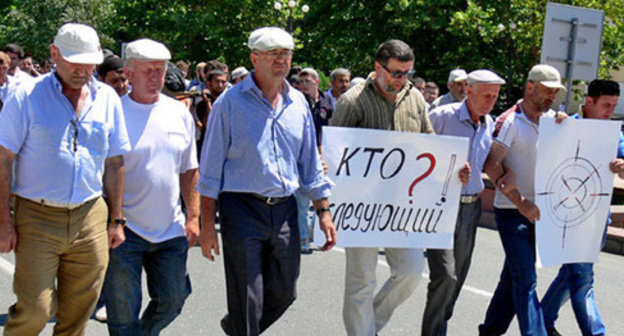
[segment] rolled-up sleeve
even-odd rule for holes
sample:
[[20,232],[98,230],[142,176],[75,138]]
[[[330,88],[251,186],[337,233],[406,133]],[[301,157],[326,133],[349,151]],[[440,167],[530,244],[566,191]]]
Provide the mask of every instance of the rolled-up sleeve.
[[228,121],[229,109],[230,105],[226,99],[218,99],[215,103],[211,111],[208,119],[206,131],[200,157],[200,177],[197,187],[197,191],[203,196],[216,199],[223,187],[223,173],[226,160],[230,136],[230,126]]

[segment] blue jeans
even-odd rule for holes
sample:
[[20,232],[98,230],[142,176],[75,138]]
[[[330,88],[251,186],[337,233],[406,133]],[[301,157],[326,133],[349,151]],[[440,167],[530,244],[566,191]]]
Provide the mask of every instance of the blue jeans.
[[542,301],[545,323],[547,328],[553,328],[558,315],[559,308],[570,298],[575,316],[580,329],[583,335],[605,335],[606,330],[599,313],[594,299],[593,280],[593,263],[572,263],[562,265],[557,276],[550,286]]
[[[110,249],[110,259],[106,275],[103,292],[106,299],[108,322],[108,328],[110,335],[157,335],[179,315],[186,299],[191,292],[191,286],[186,267],[188,247],[186,237],[179,237],[159,243],[150,243],[127,228],[125,229],[126,241],[115,249]],[[141,281],[142,268],[144,268],[147,276],[148,291],[151,299],[141,318],[139,319],[142,298]]]
[[495,209],[495,216],[498,230],[506,256],[504,265],[497,288],[488,308],[484,323],[479,326],[479,335],[501,335],[506,332],[515,314],[517,314],[521,335],[546,335],[543,315],[536,292],[535,247],[535,237],[534,226],[529,220],[514,209]]

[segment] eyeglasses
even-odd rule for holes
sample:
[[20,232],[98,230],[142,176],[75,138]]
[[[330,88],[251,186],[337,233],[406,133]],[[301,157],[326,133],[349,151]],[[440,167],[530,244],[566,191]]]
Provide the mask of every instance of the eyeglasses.
[[390,71],[384,64],[380,62],[380,65],[389,73],[392,78],[401,78],[405,76],[410,76],[416,72],[413,70],[409,70],[404,72],[398,71]]
[[282,59],[286,59],[292,56],[293,54],[292,50],[279,51],[275,50],[269,50],[271,51],[263,52],[255,52],[256,54],[261,55],[267,56],[270,59],[275,59],[279,58]]

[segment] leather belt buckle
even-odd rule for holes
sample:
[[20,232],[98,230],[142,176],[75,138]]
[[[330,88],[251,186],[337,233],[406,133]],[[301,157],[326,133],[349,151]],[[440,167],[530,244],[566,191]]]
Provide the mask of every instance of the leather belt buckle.
[[265,201],[267,205],[275,205],[281,202],[282,198],[280,197],[269,197],[271,196],[267,197]]

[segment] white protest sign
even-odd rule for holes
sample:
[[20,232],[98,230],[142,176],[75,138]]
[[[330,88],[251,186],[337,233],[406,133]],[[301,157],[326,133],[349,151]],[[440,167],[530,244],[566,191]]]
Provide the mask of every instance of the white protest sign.
[[[467,158],[469,140],[465,138],[380,130],[334,127],[323,127],[323,157],[329,167],[328,176],[335,184],[330,200],[333,218],[337,231],[337,245],[347,247],[401,247],[424,248],[452,248],[454,231],[459,205],[461,185],[458,175]],[[314,237],[324,237],[316,224]]]
[[616,157],[620,128],[620,122],[600,120],[567,120],[557,126],[553,118],[542,118],[540,122],[535,180],[535,202],[540,210],[540,219],[536,224],[536,234],[537,248],[542,265],[548,266],[574,262],[593,262],[597,260],[609,210],[613,187],[613,175],[608,165]]

